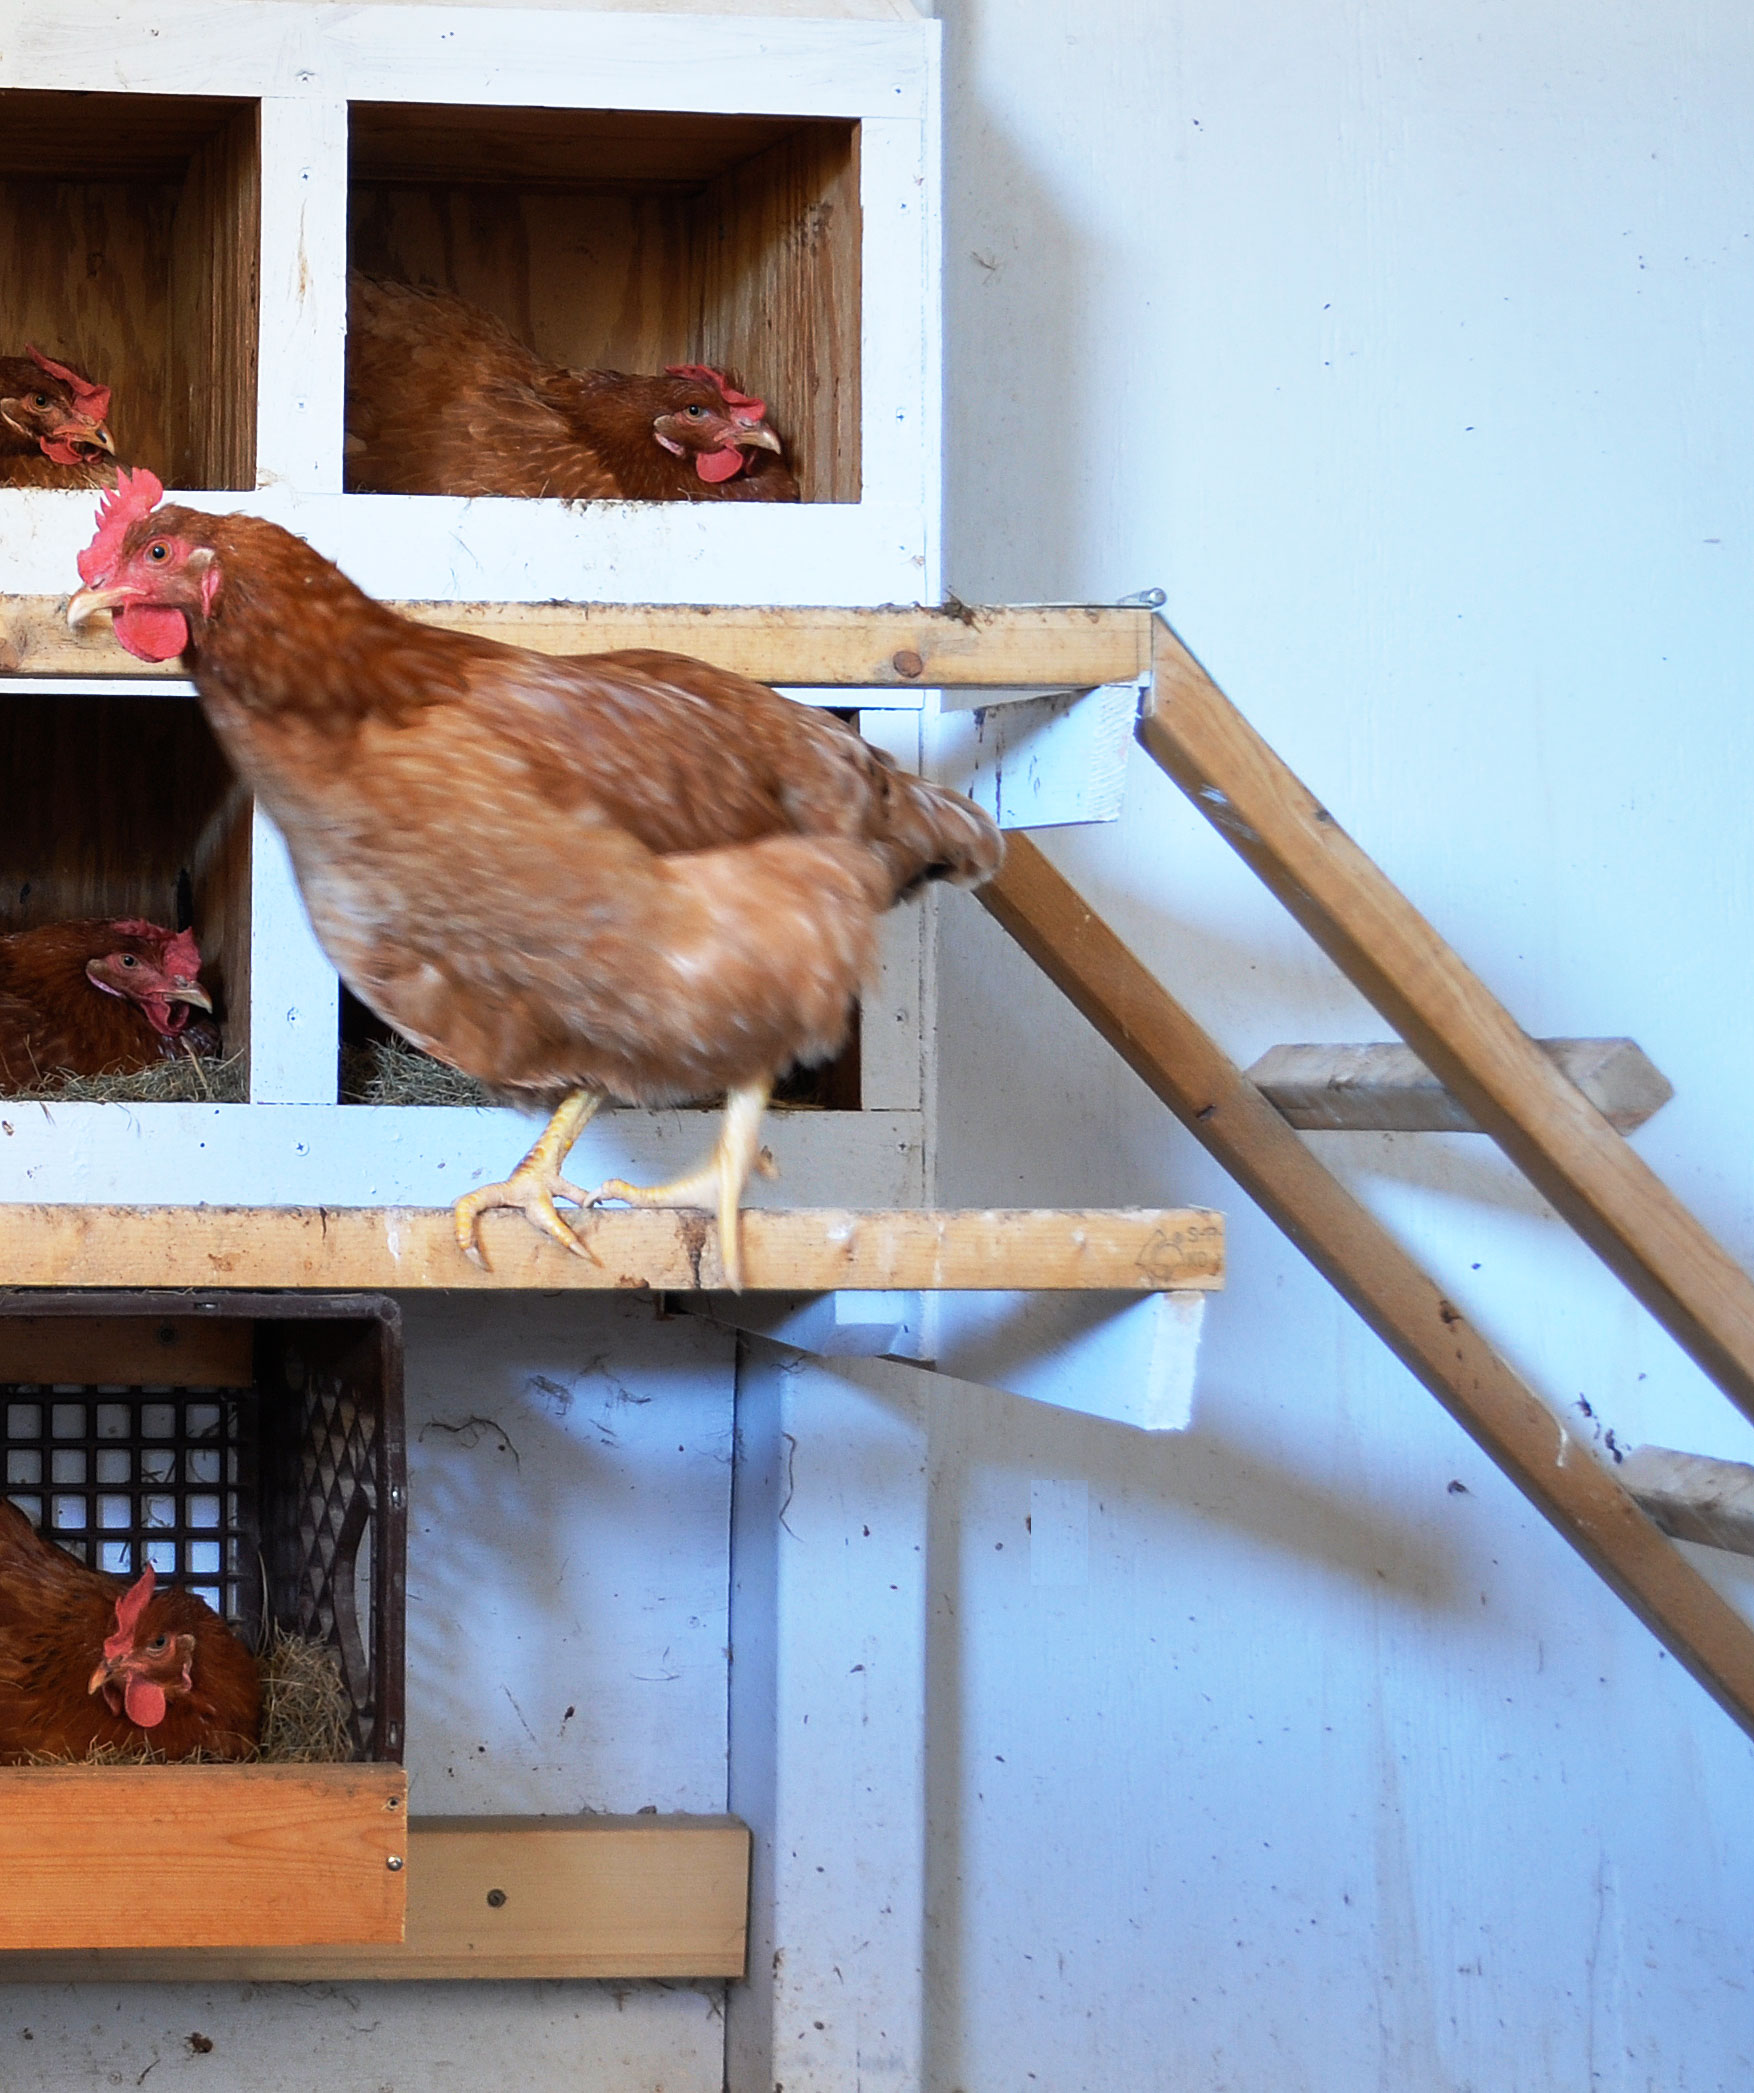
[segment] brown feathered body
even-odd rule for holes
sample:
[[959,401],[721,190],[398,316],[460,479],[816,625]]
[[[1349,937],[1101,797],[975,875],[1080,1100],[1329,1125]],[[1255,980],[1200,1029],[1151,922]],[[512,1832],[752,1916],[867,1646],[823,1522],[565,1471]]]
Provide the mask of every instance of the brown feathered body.
[[238,1760],[255,1752],[260,1726],[260,1680],[256,1660],[213,1610],[193,1594],[174,1589],[155,1592],[129,1631],[131,1646],[114,1668],[117,1679],[133,1673],[162,1693],[163,1719],[146,1728],[128,1718],[120,1690],[107,1693],[93,1682],[106,1665],[106,1641],[114,1641],[126,1580],[92,1571],[36,1532],[15,1505],[0,1499],[0,1761],[15,1763],[35,1757],[84,1758],[94,1748],[181,1760],[196,1756]]
[[[782,456],[757,444],[731,478],[703,480],[695,464],[696,448],[726,431],[724,398],[716,386],[699,377],[572,370],[540,360],[497,319],[449,293],[373,279],[356,272],[349,277],[346,481],[349,491],[606,500],[797,501],[798,485]],[[662,433],[684,453],[664,447]]]
[[[131,1072],[188,1052],[204,1057],[219,1052],[220,1033],[208,1019],[188,1020],[188,1007],[165,977],[167,952],[177,943],[194,959],[193,940],[144,922],[84,919],[47,924],[0,937],[0,1087],[29,1088],[58,1073],[91,1076]],[[133,993],[106,993],[90,976],[93,963],[118,987]],[[173,998],[168,1005],[157,992],[167,990]],[[148,1014],[149,1006],[159,1012],[159,1025]]]
[[[232,763],[286,838],[317,935],[354,994],[420,1046],[501,1090],[545,1101],[581,1085],[646,1106],[696,1099],[830,1056],[842,1043],[884,911],[927,878],[979,881],[997,866],[1001,841],[988,817],[963,797],[904,773],[836,718],[693,658],[650,651],[556,658],[418,625],[371,601],[300,540],[261,520],[165,508],[130,526],[119,548],[90,564],[146,604],[179,606],[192,636],[187,658],[209,720]],[[118,615],[118,638],[174,648],[177,636],[144,622],[169,615],[143,606]]]
[[[0,486],[67,489],[103,489],[116,485],[116,461],[95,441],[86,441],[99,427],[80,412],[72,384],[27,356],[0,356]],[[55,444],[65,455],[59,458],[48,455],[43,444],[63,432],[77,432],[82,442]]]

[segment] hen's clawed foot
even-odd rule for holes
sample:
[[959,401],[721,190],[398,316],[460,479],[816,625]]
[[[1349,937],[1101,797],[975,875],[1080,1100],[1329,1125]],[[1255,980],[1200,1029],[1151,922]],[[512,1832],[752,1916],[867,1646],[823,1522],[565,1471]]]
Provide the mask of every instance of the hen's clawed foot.
[[759,1130],[771,1087],[762,1083],[738,1087],[728,1093],[721,1133],[709,1158],[690,1174],[654,1188],[634,1186],[621,1179],[608,1180],[587,1197],[592,1206],[609,1199],[651,1208],[699,1208],[717,1216],[726,1283],[732,1290],[742,1291],[742,1268],[739,1215],[742,1196],[752,1173],[772,1178],[779,1174],[770,1154],[759,1146]]
[[589,1204],[594,1196],[564,1179],[559,1168],[579,1134],[603,1102],[599,1093],[578,1090],[563,1100],[542,1135],[506,1181],[469,1192],[457,1201],[452,1212],[458,1248],[485,1271],[491,1269],[478,1238],[479,1216],[492,1209],[514,1209],[575,1254],[600,1262],[558,1211],[556,1199],[564,1199],[582,1208]]

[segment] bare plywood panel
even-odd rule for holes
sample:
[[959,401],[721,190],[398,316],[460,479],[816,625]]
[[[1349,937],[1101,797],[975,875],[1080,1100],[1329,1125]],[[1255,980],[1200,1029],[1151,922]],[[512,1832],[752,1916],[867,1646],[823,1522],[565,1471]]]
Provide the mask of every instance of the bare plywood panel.
[[[0,1286],[203,1288],[709,1290],[726,1286],[714,1225],[704,1215],[664,1210],[603,1209],[579,1223],[590,1256],[571,1255],[516,1215],[488,1214],[481,1233],[493,1270],[485,1273],[457,1251],[449,1211],[398,1209],[142,1208],[0,1205]],[[747,1289],[820,1293],[837,1289],[1208,1290],[1223,1284],[1223,1217],[1205,1209],[923,1211],[755,1210],[742,1216]]]
[[247,1322],[169,1315],[93,1318],[89,1320],[19,1316],[0,1317],[0,1382],[170,1385],[192,1388],[249,1386],[254,1380],[252,1326]]
[[417,1819],[409,1826],[406,1937],[401,1944],[180,1952],[23,1953],[0,1956],[0,1981],[291,1981],[483,1978],[714,1978],[744,1974],[750,1834],[735,1818]]
[[[1291,1125],[1306,1130],[1481,1131],[1467,1111],[1410,1048],[1398,1042],[1359,1044],[1306,1044],[1274,1046],[1248,1069],[1247,1075]],[[1675,1094],[1667,1080],[1631,1039],[1544,1039],[1534,1044],[1595,1106],[1619,1133],[1630,1132],[1643,1124]]]
[[256,1946],[398,1941],[402,1938],[407,1854],[406,1777],[397,1765],[201,1766],[0,1768],[0,1949]]
[[1471,1322],[1342,1184],[1027,838],[1013,837],[1002,872],[977,897],[1049,977],[1563,1536],[1746,1731],[1754,1735],[1754,1629],[1671,1547],[1616,1478],[1494,1351]]
[[1144,746],[1287,908],[1556,1209],[1742,1411],[1754,1419],[1754,1281],[1518,1026],[1510,1014],[1226,699],[1166,625],[1158,624],[1154,648],[1154,684],[1138,730]]
[[[554,654],[656,646],[689,653],[729,669],[780,685],[874,689],[942,686],[990,690],[1087,688],[1136,680],[1149,669],[1152,620],[1149,612],[1127,608],[1078,607],[829,609],[497,603],[401,603],[394,606],[423,621]],[[183,675],[177,662],[152,668],[122,651],[99,619],[78,634],[67,631],[64,597],[0,596],[0,653],[9,673],[29,675]]]

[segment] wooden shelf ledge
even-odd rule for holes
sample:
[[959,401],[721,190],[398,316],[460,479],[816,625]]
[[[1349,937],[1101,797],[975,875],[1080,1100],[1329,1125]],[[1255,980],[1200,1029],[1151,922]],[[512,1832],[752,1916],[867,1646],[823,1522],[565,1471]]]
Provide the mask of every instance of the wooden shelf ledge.
[[[405,1826],[406,1869],[390,1879],[406,1885],[406,1936],[400,1939],[325,1945],[25,1949],[0,1955],[0,1983],[345,1981],[430,1979],[738,1977],[744,1972],[750,1850],[748,1827],[730,1816],[414,1819]],[[101,1877],[103,1893],[114,1899],[113,1864]],[[218,1769],[149,1769],[191,1777]],[[139,1907],[149,1921],[158,1901],[144,1894]],[[90,1778],[84,1769],[68,1769],[68,1779]]]
[[[648,647],[685,652],[750,677],[779,684],[861,689],[933,687],[1073,689],[1138,680],[1150,671],[1152,613],[1130,607],[826,608],[397,602],[389,606],[427,623],[556,654]],[[0,595],[0,674],[183,679],[181,662],[148,665],[123,652],[102,622],[77,635],[67,630],[64,597]]]
[[[486,1216],[481,1239],[492,1269],[484,1272],[457,1251],[449,1209],[146,1207],[57,1204],[0,1204],[0,1287],[329,1290],[595,1290],[712,1291],[726,1288],[715,1226],[703,1214],[609,1209],[584,1218],[580,1229],[591,1255],[573,1256],[513,1213]],[[1207,1291],[1224,1283],[1224,1220],[1214,1210],[1149,1208],[1089,1210],[749,1210],[742,1221],[746,1290],[809,1293],[843,1290]]]

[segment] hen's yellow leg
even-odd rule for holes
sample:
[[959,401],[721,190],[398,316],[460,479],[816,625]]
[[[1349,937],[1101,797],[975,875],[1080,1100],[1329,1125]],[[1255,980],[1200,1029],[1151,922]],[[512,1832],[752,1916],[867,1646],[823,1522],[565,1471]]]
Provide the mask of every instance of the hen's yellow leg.
[[759,1148],[759,1130],[772,1086],[765,1082],[735,1088],[728,1093],[720,1135],[708,1160],[688,1175],[656,1187],[637,1187],[619,1179],[608,1180],[589,1196],[591,1205],[610,1198],[641,1207],[698,1207],[718,1217],[722,1262],[729,1287],[741,1291],[742,1279],[739,1215],[742,1196],[753,1171],[771,1177],[777,1174],[772,1158]]
[[582,1088],[569,1094],[554,1113],[547,1127],[507,1181],[473,1190],[455,1202],[454,1225],[458,1248],[484,1269],[490,1269],[478,1239],[478,1220],[485,1211],[508,1207],[523,1212],[528,1220],[574,1252],[599,1262],[559,1213],[554,1201],[560,1196],[582,1207],[593,1197],[560,1176],[560,1167],[582,1130],[603,1104],[602,1094]]

